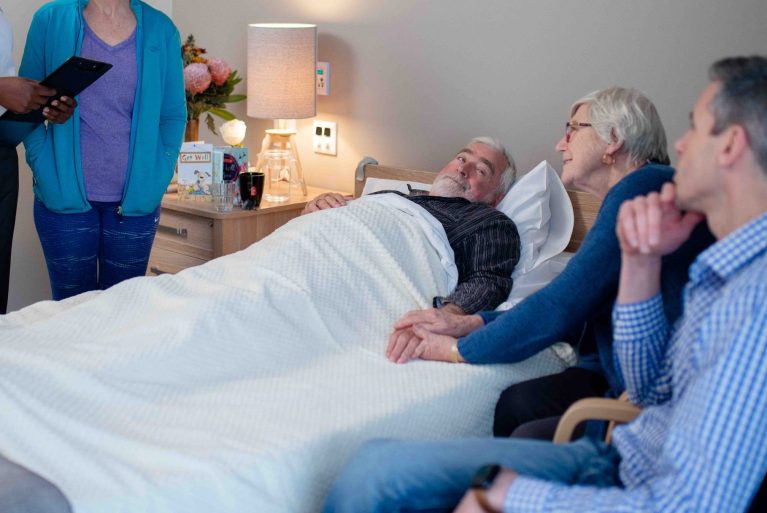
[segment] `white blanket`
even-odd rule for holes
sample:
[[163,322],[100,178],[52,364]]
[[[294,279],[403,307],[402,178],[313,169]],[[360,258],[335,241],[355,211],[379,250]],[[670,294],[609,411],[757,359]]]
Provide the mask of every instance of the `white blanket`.
[[391,325],[406,310],[428,307],[434,294],[447,294],[447,280],[437,252],[410,216],[376,203],[356,202],[350,206],[299,218],[246,250],[170,276],[132,279],[101,293],[90,293],[58,303],[44,302],[0,319],[0,452],[58,485],[78,513],[317,512],[332,480],[351,453],[365,440],[380,437],[437,439],[451,436],[489,436],[494,404],[500,391],[511,383],[563,369],[563,363],[550,349],[517,365],[475,366],[420,361],[403,365],[389,363],[383,355]]

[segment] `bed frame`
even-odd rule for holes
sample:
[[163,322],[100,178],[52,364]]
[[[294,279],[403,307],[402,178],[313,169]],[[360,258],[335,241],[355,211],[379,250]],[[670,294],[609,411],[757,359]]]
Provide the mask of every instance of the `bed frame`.
[[[373,158],[365,158],[359,163],[355,177],[355,187],[354,196],[359,197],[362,192],[365,182],[368,177],[420,182],[425,183],[432,183],[436,175],[435,172],[380,165]],[[570,241],[565,251],[575,252],[580,246],[587,232],[594,223],[601,203],[599,199],[592,195],[584,192],[568,189],[567,191],[573,206],[574,214],[574,226]]]

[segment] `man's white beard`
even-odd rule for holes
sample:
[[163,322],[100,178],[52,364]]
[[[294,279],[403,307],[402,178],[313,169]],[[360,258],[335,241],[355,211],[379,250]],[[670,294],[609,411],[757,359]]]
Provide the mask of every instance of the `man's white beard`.
[[446,197],[465,197],[467,188],[449,176],[443,176],[438,178],[434,181],[430,190],[430,195]]

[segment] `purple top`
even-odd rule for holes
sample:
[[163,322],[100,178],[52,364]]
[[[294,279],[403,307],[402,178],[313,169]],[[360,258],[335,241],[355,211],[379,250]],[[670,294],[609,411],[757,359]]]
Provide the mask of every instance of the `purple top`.
[[131,124],[137,82],[136,31],[126,40],[114,46],[110,46],[99,38],[86,23],[81,53],[82,57],[111,63],[114,67],[79,95],[80,135],[80,146],[83,175],[88,201],[121,202],[128,167]]

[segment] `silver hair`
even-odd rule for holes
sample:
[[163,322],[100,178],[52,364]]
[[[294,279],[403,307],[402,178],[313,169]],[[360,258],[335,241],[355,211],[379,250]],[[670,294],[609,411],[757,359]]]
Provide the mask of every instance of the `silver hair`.
[[508,166],[503,170],[500,183],[498,189],[498,194],[505,194],[511,187],[515,183],[517,172],[515,163],[509,152],[508,152],[499,139],[487,136],[482,136],[480,137],[476,137],[470,140],[467,146],[475,143],[489,146],[499,153],[506,159]]
[[590,121],[598,136],[607,143],[623,143],[622,148],[627,152],[630,160],[638,166],[650,161],[665,164],[669,164],[666,134],[659,115],[653,103],[642,93],[636,89],[615,86],[593,92],[576,101],[570,109],[573,116],[581,105],[588,105]]
[[751,147],[762,170],[767,174],[767,58],[760,56],[725,58],[714,63],[709,70],[709,78],[715,82],[720,82],[721,86],[711,102],[709,107],[715,121],[712,132],[715,136],[733,124],[740,124],[746,132]]

